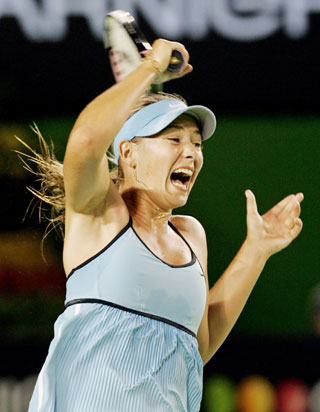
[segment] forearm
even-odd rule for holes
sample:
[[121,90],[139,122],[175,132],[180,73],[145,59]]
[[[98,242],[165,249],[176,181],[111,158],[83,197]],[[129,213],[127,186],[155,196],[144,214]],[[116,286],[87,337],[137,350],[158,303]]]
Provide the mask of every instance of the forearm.
[[211,358],[221,345],[228,335],[242,311],[252,290],[258,279],[264,267],[268,257],[265,253],[259,250],[252,244],[246,240],[233,260],[216,284],[209,290],[208,307],[209,347],[207,361]]
[[105,153],[116,135],[129,116],[133,108],[139,99],[148,88],[158,73],[149,61],[146,61],[123,80],[102,93],[89,103],[82,111],[78,117],[71,133],[71,139],[73,135],[84,135],[84,138],[90,139],[91,136],[94,140],[94,144],[101,153]]

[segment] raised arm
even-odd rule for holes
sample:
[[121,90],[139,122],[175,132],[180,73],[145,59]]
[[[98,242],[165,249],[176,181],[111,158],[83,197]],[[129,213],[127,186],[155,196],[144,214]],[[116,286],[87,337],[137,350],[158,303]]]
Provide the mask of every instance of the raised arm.
[[231,330],[242,311],[244,306],[268,259],[272,255],[286,247],[298,236],[302,228],[302,222],[300,218],[300,204],[303,199],[303,194],[291,195],[285,198],[261,217],[258,212],[255,197],[249,189],[246,193],[247,201],[247,236],[245,241],[234,259],[215,285],[211,289],[208,296],[207,321],[208,333],[204,330],[203,334],[208,338],[201,341],[206,343],[203,347],[202,356],[204,363],[208,362],[221,345]]
[[[157,80],[162,82],[181,77],[193,69],[188,63],[189,57],[187,52],[181,44],[159,39],[153,45],[152,54],[144,59],[143,63],[127,77],[101,94],[88,104],[80,114],[73,128],[68,141],[64,163],[64,175],[67,207],[77,212],[89,212],[105,199],[110,183],[106,153],[114,138],[130,114],[137,101],[146,91],[152,83]],[[183,53],[186,63],[178,73],[169,73],[166,69],[170,63],[171,54],[173,49],[178,49]]]

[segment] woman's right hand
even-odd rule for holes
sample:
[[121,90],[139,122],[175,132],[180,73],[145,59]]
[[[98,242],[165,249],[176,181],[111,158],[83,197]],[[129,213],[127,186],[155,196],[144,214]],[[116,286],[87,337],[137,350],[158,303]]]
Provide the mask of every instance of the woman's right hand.
[[[191,72],[193,68],[189,63],[189,54],[185,48],[181,43],[168,41],[163,39],[156,39],[152,45],[152,49],[147,53],[144,59],[145,64],[150,64],[158,71],[158,75],[153,82],[155,84],[159,84],[178,78],[182,77]],[[182,53],[184,59],[184,63],[180,70],[175,72],[168,71],[168,67],[170,63],[172,54],[175,49]]]

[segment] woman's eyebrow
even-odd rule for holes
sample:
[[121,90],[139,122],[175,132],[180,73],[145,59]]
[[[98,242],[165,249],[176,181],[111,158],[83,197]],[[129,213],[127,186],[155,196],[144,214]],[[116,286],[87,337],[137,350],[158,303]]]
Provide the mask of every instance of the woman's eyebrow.
[[[185,128],[183,126],[175,125],[170,125],[166,127],[163,131],[170,131],[170,129],[180,130],[184,130]],[[199,129],[197,129],[191,132],[192,134],[196,134],[201,136],[201,133]]]
[[182,126],[174,125],[170,125],[168,126],[163,130],[166,131],[167,131],[171,129],[182,130],[183,130],[183,127]]

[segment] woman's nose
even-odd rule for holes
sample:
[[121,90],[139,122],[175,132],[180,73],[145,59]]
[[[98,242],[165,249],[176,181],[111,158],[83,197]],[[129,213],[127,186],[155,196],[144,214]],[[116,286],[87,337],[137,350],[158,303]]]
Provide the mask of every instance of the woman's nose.
[[184,142],[183,144],[183,148],[182,152],[185,157],[189,158],[193,158],[195,157],[196,149],[193,143],[191,142]]

